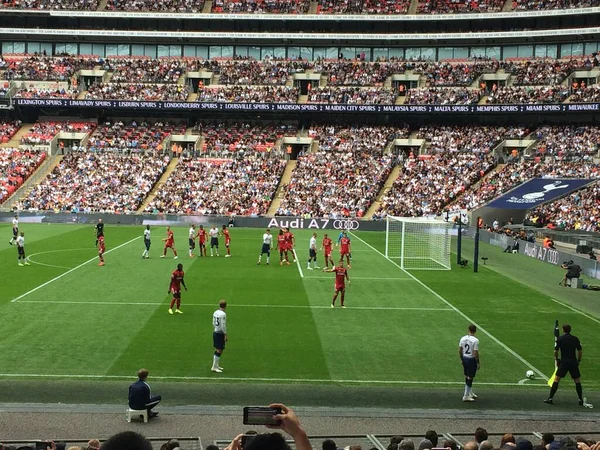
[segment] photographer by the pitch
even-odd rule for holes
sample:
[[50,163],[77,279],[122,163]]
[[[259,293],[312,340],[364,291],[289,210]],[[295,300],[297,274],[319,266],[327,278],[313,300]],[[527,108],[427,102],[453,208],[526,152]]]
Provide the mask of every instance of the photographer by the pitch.
[[562,268],[567,270],[564,277],[559,284],[566,287],[571,285],[571,281],[573,278],[578,279],[580,276],[582,270],[580,266],[576,264],[571,260],[567,262],[564,262],[561,266]]

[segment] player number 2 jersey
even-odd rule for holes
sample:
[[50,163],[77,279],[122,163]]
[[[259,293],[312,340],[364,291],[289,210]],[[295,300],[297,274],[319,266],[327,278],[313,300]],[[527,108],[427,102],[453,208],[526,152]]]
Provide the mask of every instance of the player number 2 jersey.
[[460,339],[459,346],[462,350],[463,357],[470,358],[475,358],[474,352],[479,350],[479,340],[475,336],[469,335],[465,335]]

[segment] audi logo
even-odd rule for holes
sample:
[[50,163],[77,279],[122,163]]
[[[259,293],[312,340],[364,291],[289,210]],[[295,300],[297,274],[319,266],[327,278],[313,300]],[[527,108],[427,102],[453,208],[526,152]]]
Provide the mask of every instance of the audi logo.
[[359,221],[357,220],[353,220],[347,219],[349,220],[334,220],[333,223],[333,228],[339,230],[358,230],[360,226]]

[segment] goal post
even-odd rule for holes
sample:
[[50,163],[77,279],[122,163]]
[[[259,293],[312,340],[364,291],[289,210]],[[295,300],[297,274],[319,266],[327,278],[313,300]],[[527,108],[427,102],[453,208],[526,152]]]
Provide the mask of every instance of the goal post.
[[387,216],[386,223],[385,256],[390,259],[396,261],[402,269],[439,270],[451,270],[450,256],[451,242],[451,232],[452,224],[440,220],[420,218]]

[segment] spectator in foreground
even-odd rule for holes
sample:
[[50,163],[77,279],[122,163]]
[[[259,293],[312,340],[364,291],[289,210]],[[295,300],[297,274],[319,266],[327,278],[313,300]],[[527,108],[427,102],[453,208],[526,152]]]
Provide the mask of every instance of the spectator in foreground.
[[101,445],[101,450],[153,450],[152,444],[142,435],[138,433],[130,431],[125,431],[112,436]]
[[142,368],[138,372],[138,381],[130,385],[129,390],[129,408],[136,410],[140,410],[147,409],[149,419],[157,416],[158,412],[150,411],[160,403],[161,399],[161,395],[152,395],[150,386],[146,381],[149,373],[147,369]]

